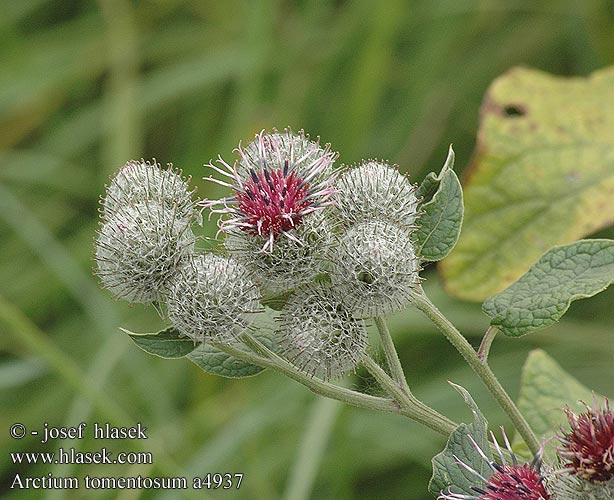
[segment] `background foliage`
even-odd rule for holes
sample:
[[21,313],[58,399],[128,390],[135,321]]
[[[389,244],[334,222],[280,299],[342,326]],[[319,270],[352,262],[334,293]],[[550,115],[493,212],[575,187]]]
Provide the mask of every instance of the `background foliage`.
[[[475,144],[480,101],[491,80],[516,64],[528,65],[560,75],[583,75],[614,62],[614,8],[611,1],[400,1],[281,1],[81,0],[0,0],[0,474],[1,498],[69,498],[70,492],[9,490],[15,472],[32,475],[196,475],[208,472],[244,472],[245,479],[238,493],[89,491],[86,498],[201,498],[298,499],[312,487],[310,499],[426,499],[431,457],[443,447],[444,439],[400,418],[344,407],[317,398],[300,386],[270,372],[239,382],[208,376],[186,360],[168,361],[143,354],[117,326],[146,332],[164,326],[154,310],[117,303],[99,288],[91,273],[92,240],[97,226],[97,200],[109,175],[128,159],[154,156],[163,163],[170,161],[194,177],[201,196],[214,197],[221,193],[201,181],[204,163],[220,154],[229,159],[236,144],[264,128],[291,126],[320,136],[341,152],[341,163],[373,157],[390,159],[417,181],[443,164],[449,142],[454,142],[459,172],[468,164]],[[586,385],[606,395],[614,394],[613,289],[576,305],[561,323],[521,340],[498,338],[490,359],[505,386],[516,395],[521,366],[529,350],[539,345]],[[468,388],[492,424],[507,423],[480,385],[441,336],[417,314],[411,311],[392,317],[391,324],[414,393],[454,419],[469,419],[465,405],[446,381],[451,380]],[[69,443],[41,444],[32,439],[13,441],[7,427],[17,421],[33,427],[110,421],[128,427],[139,421],[148,427],[149,441],[120,444],[86,440],[71,443],[80,450],[138,449],[154,452],[154,466],[14,466],[8,459],[9,450],[52,450]],[[477,344],[488,323],[477,304],[456,301],[445,294],[433,267],[426,270],[426,287],[434,302]],[[353,383],[370,385],[367,375],[359,372]],[[214,224],[208,224],[203,234],[214,235]],[[611,228],[598,236],[613,237]]]

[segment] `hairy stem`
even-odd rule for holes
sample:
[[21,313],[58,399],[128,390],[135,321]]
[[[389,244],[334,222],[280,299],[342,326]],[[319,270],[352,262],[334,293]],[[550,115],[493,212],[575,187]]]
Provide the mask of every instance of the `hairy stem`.
[[439,433],[448,436],[458,425],[420,401],[411,394],[407,394],[371,357],[366,356],[362,361],[363,365],[371,374],[384,390],[397,400],[400,406],[399,413],[417,422],[422,424]]
[[412,394],[408,384],[400,361],[389,330],[384,318],[378,317],[373,319],[380,335],[383,350],[385,354],[389,370],[391,375],[394,380],[400,387],[404,391],[409,395]]
[[490,349],[498,330],[497,327],[491,325],[487,330],[482,340],[477,354],[480,359],[482,363],[486,363]]
[[269,349],[258,340],[245,331],[240,338],[251,351],[232,345],[214,343],[215,347],[235,357],[254,364],[275,370],[306,386],[314,393],[359,407],[400,414],[424,425],[439,433],[447,436],[457,427],[455,423],[418,400],[411,394],[406,393],[382,368],[369,357],[363,358],[363,364],[372,374],[380,384],[394,399],[385,398],[369,395],[326,382],[317,378],[304,374],[291,364]]
[[251,351],[232,345],[215,343],[215,346],[226,353],[248,362],[278,371],[309,388],[314,393],[350,404],[354,406],[388,412],[399,413],[399,406],[392,400],[365,394],[329,383],[301,372],[295,367],[272,351],[248,333],[243,332],[241,339]]
[[473,370],[481,379],[500,406],[508,416],[534,456],[538,453],[540,446],[536,436],[526,420],[498,380],[486,362],[481,360],[478,354],[465,338],[454,326],[436,307],[422,291],[414,295],[414,302],[417,308],[427,316],[444,334],[466,361]]

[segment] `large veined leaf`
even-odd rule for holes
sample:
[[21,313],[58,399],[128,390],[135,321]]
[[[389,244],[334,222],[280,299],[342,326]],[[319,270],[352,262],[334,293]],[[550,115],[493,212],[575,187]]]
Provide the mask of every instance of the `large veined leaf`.
[[497,326],[504,334],[511,336],[521,336],[552,324],[561,318],[568,309],[572,301],[592,296],[606,289],[614,280],[614,240],[596,239],[584,240],[567,245],[556,247],[547,252],[521,277],[505,290],[484,301],[482,309],[491,318],[491,325]]
[[454,252],[441,265],[448,292],[470,300],[482,300],[506,287],[524,273],[539,256],[552,246],[571,242],[614,223],[614,67],[598,71],[586,78],[564,78],[525,68],[516,68],[495,80],[487,92],[482,105],[480,129],[474,159],[465,182],[465,215],[463,231]]

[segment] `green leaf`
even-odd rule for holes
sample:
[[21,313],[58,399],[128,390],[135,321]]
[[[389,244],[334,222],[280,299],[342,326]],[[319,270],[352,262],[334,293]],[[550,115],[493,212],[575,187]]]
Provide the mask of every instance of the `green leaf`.
[[436,192],[440,184],[444,174],[449,170],[453,170],[455,159],[455,155],[452,146],[450,144],[446,159],[440,173],[431,172],[426,175],[416,192],[416,196],[423,199],[423,202],[429,201]]
[[172,359],[180,358],[184,357],[195,350],[196,346],[195,342],[187,337],[183,336],[173,327],[169,327],[157,333],[134,333],[120,327],[123,332],[127,333],[137,346],[146,352],[163,358]]
[[465,191],[465,217],[463,231],[455,250],[442,264],[441,269],[448,291],[461,298],[480,301],[506,287],[523,274],[540,255],[553,246],[578,240],[614,223],[614,106],[608,104],[614,102],[614,66],[594,73],[586,78],[564,78],[525,68],[515,68],[493,82],[483,101],[478,139],[473,162],[466,176]]
[[491,318],[491,325],[497,326],[504,334],[511,336],[521,336],[552,324],[561,318],[568,309],[572,301],[592,296],[606,289],[614,280],[614,240],[596,239],[586,240],[554,248],[545,253],[522,277],[505,290],[484,301],[482,309]]
[[423,212],[417,223],[418,228],[413,235],[418,246],[418,255],[423,259],[429,261],[438,261],[447,256],[455,246],[459,236],[463,218],[463,197],[461,185],[455,173],[452,169],[454,164],[454,153],[452,147],[450,147],[447,159],[439,175],[428,174],[418,189],[418,195],[425,198],[436,189],[431,200],[423,204],[421,208]]
[[437,496],[442,491],[450,491],[455,493],[475,495],[475,491],[470,488],[473,486],[479,486],[479,478],[457,463],[460,461],[485,477],[489,476],[490,467],[467,436],[471,436],[476,443],[490,461],[491,457],[487,434],[488,425],[487,421],[468,392],[460,386],[451,384],[463,397],[473,414],[473,424],[462,423],[450,434],[445,449],[432,459],[433,474],[429,483],[429,491]]
[[435,174],[435,172],[429,172],[424,178],[422,182],[416,191],[416,196],[425,200],[432,198],[440,184],[441,180],[439,175]]
[[205,344],[201,344],[186,357],[204,371],[211,374],[229,378],[240,378],[253,376],[263,371],[265,368],[246,362],[230,355],[212,346]]
[[[128,334],[138,347],[149,353],[163,358],[172,359],[186,357],[206,372],[215,375],[231,378],[238,378],[252,376],[262,372],[264,368],[238,359],[208,344],[197,344],[192,340],[184,336],[182,337],[174,327],[170,327],[155,334],[142,334],[134,333],[122,328],[120,329]],[[258,332],[257,337],[270,348],[274,348],[272,333],[266,335],[262,332]]]
[[[520,391],[518,406],[528,423],[538,436],[549,438],[553,437],[566,423],[566,417],[562,410],[566,405],[576,412],[587,411],[579,401],[583,401],[589,404],[593,401],[594,394],[587,388],[566,372],[550,357],[543,350],[537,349],[530,352],[522,371]],[[546,459],[553,459],[555,455],[556,440],[546,441],[545,454]]]
[[[253,376],[265,370],[265,368],[242,360],[228,354],[215,347],[205,344],[201,344],[186,357],[204,371],[211,374],[229,378],[241,378]],[[252,326],[254,336],[267,347],[273,351],[276,351],[277,347],[275,340],[275,313],[269,312],[257,315]]]

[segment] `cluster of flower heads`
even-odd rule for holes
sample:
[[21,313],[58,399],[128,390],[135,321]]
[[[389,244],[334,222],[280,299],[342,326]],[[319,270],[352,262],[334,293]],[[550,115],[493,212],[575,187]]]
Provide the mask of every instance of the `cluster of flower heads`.
[[189,187],[189,179],[185,179],[170,165],[163,169],[158,163],[141,160],[127,162],[112,179],[102,200],[101,223],[95,246],[96,271],[103,286],[109,289],[116,297],[132,303],[166,303],[169,318],[182,333],[197,341],[235,339],[239,331],[247,326],[257,310],[258,291],[239,263],[213,254],[198,255],[195,250],[196,237],[193,231],[194,225],[203,222]]
[[540,454],[530,463],[521,463],[512,451],[509,441],[503,431],[503,436],[511,463],[507,462],[503,453],[493,435],[493,444],[498,453],[499,462],[491,461],[469,435],[468,438],[492,472],[487,478],[468,465],[459,460],[458,465],[475,479],[476,485],[472,487],[474,494],[451,492],[442,492],[439,499],[447,500],[614,500],[614,412],[610,409],[608,401],[604,400],[602,409],[595,402],[592,407],[586,406],[586,412],[576,414],[569,409],[564,409],[568,419],[569,430],[562,430],[557,437],[559,445],[555,464],[543,466]]
[[[254,141],[237,148],[237,160],[229,163],[219,157],[208,179],[230,190],[223,199],[194,201],[187,182],[177,171],[144,161],[129,161],[111,181],[103,200],[102,225],[96,244],[97,271],[103,285],[116,296],[134,303],[165,302],[168,317],[178,330],[196,341],[234,342],[252,322],[263,298],[281,294],[289,298],[280,316],[277,336],[280,353],[306,373],[327,379],[340,377],[358,367],[368,345],[364,320],[399,310],[407,305],[419,284],[419,262],[412,237],[419,213],[415,186],[393,166],[376,160],[348,167],[334,167],[338,154],[302,132],[288,130],[257,134]],[[201,208],[219,216],[222,255],[196,253],[193,224],[201,222]]]
[[211,168],[223,177],[209,179],[230,189],[230,195],[219,200],[204,200],[201,205],[220,215],[218,226],[225,235],[224,245],[228,253],[243,264],[263,295],[288,293],[290,297],[281,314],[278,336],[280,353],[304,372],[327,379],[339,377],[355,368],[360,362],[368,345],[364,320],[402,309],[408,304],[419,282],[419,265],[412,239],[418,212],[419,201],[415,195],[416,187],[394,167],[382,162],[372,161],[349,167],[335,168],[336,153],[301,132],[295,134],[287,128],[284,132],[261,133],[245,147],[239,146],[237,161],[231,165],[220,158]]
[[96,243],[95,256],[98,274],[103,285],[117,297],[132,303],[146,303],[159,301],[176,273],[176,269],[194,253],[195,236],[192,230],[192,225],[197,215],[188,184],[170,165],[164,170],[154,159],[152,163],[143,160],[127,162],[112,180],[103,199],[103,207],[101,212],[102,224]]

